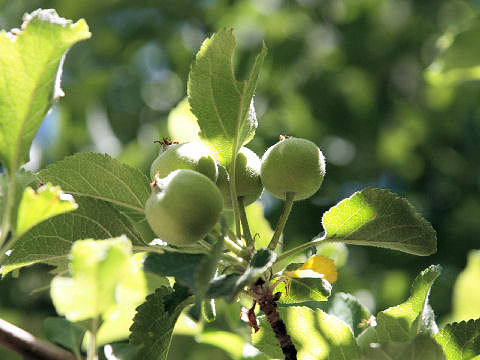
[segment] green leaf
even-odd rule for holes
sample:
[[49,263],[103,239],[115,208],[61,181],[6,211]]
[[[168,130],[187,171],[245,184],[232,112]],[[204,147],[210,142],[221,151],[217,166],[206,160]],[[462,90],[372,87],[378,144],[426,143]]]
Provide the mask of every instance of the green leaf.
[[0,32],[0,92],[0,161],[12,176],[22,163],[27,161],[31,144],[36,133],[54,100],[63,94],[60,85],[61,67],[63,60],[64,53],[75,43],[90,37],[87,24],[83,19],[74,24],[69,20],[59,17],[54,9],[44,10],[39,9],[24,17],[24,21],[20,31]]
[[63,318],[57,317],[49,317],[45,319],[43,326],[47,337],[51,341],[62,346],[67,349],[79,356],[80,354],[80,349],[84,335],[85,335],[85,331],[69,321]]
[[459,321],[480,318],[480,288],[478,285],[480,277],[480,250],[473,250],[469,253],[466,267],[458,276],[454,286],[453,295],[453,321]]
[[[102,345],[122,340],[128,339],[130,333],[129,329],[133,323],[133,319],[136,313],[136,308],[145,301],[146,296],[157,288],[152,289],[148,274],[142,271],[142,265],[145,254],[138,253],[130,257],[130,272],[123,276],[115,291],[116,303],[114,307],[107,313],[103,315],[101,325],[97,333],[97,345]],[[169,285],[167,278],[156,278],[157,285],[162,286],[166,283]]]
[[380,312],[377,316],[377,329],[378,341],[382,343],[391,341],[398,342],[403,342],[411,340],[420,332],[430,327],[428,324],[431,320],[431,311],[428,307],[428,297],[431,287],[441,271],[441,267],[432,265],[417,276],[412,286],[410,299],[399,305]]
[[[298,352],[298,359],[333,360],[353,360],[359,358],[359,352],[352,331],[343,321],[332,315],[326,313],[319,309],[315,310],[305,307],[295,307],[278,308],[282,319],[285,323],[288,332]],[[266,354],[274,358],[283,358],[282,351],[270,325],[264,316],[260,316],[260,330],[256,333],[252,333],[252,344]]]
[[187,288],[178,287],[176,283],[174,291],[164,287],[157,289],[155,293],[148,296],[143,304],[138,307],[131,330],[131,334],[129,340],[132,345],[139,346],[138,360],[165,360],[167,356],[173,330],[176,322],[182,310],[193,301]]
[[5,275],[12,270],[36,263],[41,262],[59,266],[62,270],[66,268],[71,247],[74,241],[89,238],[102,239],[115,237],[124,234],[131,239],[134,245],[143,245],[140,237],[126,217],[120,213],[108,203],[90,198],[77,197],[78,209],[72,212],[62,214],[47,220],[35,226],[18,239],[11,255],[5,259],[5,263],[0,269],[0,274]]
[[65,316],[69,321],[75,322],[102,317],[107,320],[113,316],[118,317],[120,304],[126,301],[134,309],[143,301],[146,295],[146,282],[140,269],[140,265],[132,255],[131,243],[125,236],[113,239],[99,240],[79,240],[73,244],[70,256],[71,260],[70,267],[71,277],[56,276],[51,283],[50,294],[54,305],[58,313]]
[[[284,282],[280,282],[276,287],[274,291],[280,291],[282,295],[279,300],[280,303],[289,304],[299,303],[309,301],[326,301],[331,294],[332,286],[328,281],[322,278],[289,278],[285,280],[288,284],[288,285]],[[298,263],[292,263],[287,266],[285,270],[287,271],[294,270],[304,264]]]
[[261,67],[267,51],[265,45],[257,56],[251,70],[249,77],[246,81],[237,81],[234,74],[233,57],[235,46],[235,39],[231,30],[224,29],[205,40],[198,53],[190,71],[188,85],[188,97],[192,112],[197,118],[201,130],[200,137],[214,150],[216,159],[224,165],[228,165],[239,149],[253,138],[257,126],[257,122],[252,100]]
[[366,356],[362,359],[367,360],[447,360],[439,344],[427,334],[420,334],[411,341],[399,343],[389,343],[378,346],[372,347],[366,351]]
[[429,255],[436,252],[436,236],[435,232],[429,223],[417,213],[407,200],[403,199],[387,190],[368,188],[354,194],[336,205],[323,215],[322,222],[326,232],[325,240],[332,242],[342,242],[355,245],[375,246],[397,250],[416,255]]
[[471,359],[480,354],[480,319],[474,320],[473,319],[466,322],[465,321],[448,324],[434,336],[436,340],[442,347],[446,355],[446,360],[464,360]]
[[164,254],[149,252],[144,261],[143,267],[145,271],[153,273],[162,276],[173,276],[184,285],[188,287],[194,292],[196,292],[196,276],[195,274],[197,270],[207,256],[202,254],[189,254],[165,251]]
[[363,331],[367,321],[371,318],[371,313],[359,302],[357,298],[350,294],[340,292],[335,294],[326,304],[326,311],[331,315],[333,315],[344,321],[351,329],[355,336],[357,336]]
[[78,206],[71,195],[66,194],[57,186],[53,186],[50,184],[46,184],[35,191],[35,190],[30,187],[25,189],[19,206],[17,218],[16,236],[19,237],[35,225],[52,217],[60,214],[75,210]]
[[66,192],[76,195],[85,196],[109,202],[117,206],[128,215],[133,216],[135,220],[142,220],[144,212],[144,205],[151,192],[148,178],[138,170],[122,163],[105,154],[91,153],[79,153],[47,166],[37,174],[43,182],[50,182],[61,187]]
[[196,337],[196,340],[201,343],[215,346],[223,350],[234,360],[240,360],[244,359],[243,354],[243,350],[245,343],[242,337],[238,335],[231,332],[223,331],[209,331],[203,333]]

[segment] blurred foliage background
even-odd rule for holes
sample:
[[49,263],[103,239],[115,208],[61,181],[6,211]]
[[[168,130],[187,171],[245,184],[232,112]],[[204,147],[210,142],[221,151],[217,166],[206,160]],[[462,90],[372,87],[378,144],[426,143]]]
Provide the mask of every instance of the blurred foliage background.
[[[438,254],[423,258],[380,249],[352,247],[333,290],[353,292],[372,312],[397,304],[406,298],[412,278],[429,264],[438,263],[444,265],[444,272],[433,288],[431,302],[440,322],[452,315],[452,290],[458,273],[465,267],[470,249],[480,248],[480,81],[480,23],[478,19],[480,1],[424,0],[164,0],[160,1],[94,0],[0,0],[0,29],[20,27],[22,14],[40,8],[55,8],[61,16],[75,20],[85,18],[94,37],[74,47],[67,56],[63,76],[63,88],[66,94],[47,117],[34,143],[28,168],[34,170],[79,151],[105,152],[146,172],[159,149],[153,141],[168,135],[167,115],[185,96],[189,66],[203,39],[222,27],[233,27],[238,41],[237,64],[240,78],[264,40],[269,49],[255,98],[259,125],[256,138],[249,146],[260,155],[283,134],[307,138],[319,144],[327,159],[327,178],[316,197],[296,204],[285,233],[285,248],[307,241],[322,230],[321,213],[355,191],[368,186],[387,188],[407,198],[433,224],[438,236]],[[30,294],[32,290],[48,285],[49,277],[40,266],[23,271],[20,279],[5,278],[0,284],[0,315],[38,334],[42,334],[41,319],[54,313],[46,291]],[[228,359],[236,356],[200,343],[199,337],[176,336],[169,359]],[[215,323],[206,326],[216,331],[238,331],[238,306],[221,305],[226,309]],[[282,204],[264,193],[265,215],[274,224]],[[474,284],[480,281],[478,253],[471,253],[471,260],[477,267]]]

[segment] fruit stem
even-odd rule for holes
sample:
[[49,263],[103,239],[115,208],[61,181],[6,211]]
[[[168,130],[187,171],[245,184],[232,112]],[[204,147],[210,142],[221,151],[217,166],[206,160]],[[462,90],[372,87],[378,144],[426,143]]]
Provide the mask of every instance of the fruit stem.
[[243,233],[243,235],[245,239],[247,247],[252,247],[254,244],[251,234],[245,209],[244,200],[243,196],[238,197],[239,212]]
[[241,239],[241,233],[240,212],[239,205],[237,197],[236,186],[236,152],[232,150],[232,160],[230,166],[229,176],[229,183],[232,202],[232,207],[234,211],[234,215],[236,230],[236,234],[237,238]]
[[274,250],[277,246],[281,235],[283,231],[293,205],[295,193],[287,191],[283,209],[280,217],[274,234],[268,246],[269,250]]
[[236,242],[232,241],[228,235],[224,237],[224,240],[226,246],[227,246],[229,250],[236,254],[236,255],[241,256],[241,255],[243,251],[242,247],[237,244]]
[[275,262],[276,263],[278,263],[291,256],[299,252],[320,244],[321,243],[326,242],[324,233],[321,233],[310,241],[291,249],[285,252],[278,256]]
[[15,196],[15,189],[16,183],[15,174],[7,173],[8,178],[9,176],[9,183],[7,197],[4,214],[3,215],[3,219],[2,224],[0,230],[0,265],[2,262],[6,251],[3,247],[10,231],[11,225],[11,217],[12,209],[14,204]]

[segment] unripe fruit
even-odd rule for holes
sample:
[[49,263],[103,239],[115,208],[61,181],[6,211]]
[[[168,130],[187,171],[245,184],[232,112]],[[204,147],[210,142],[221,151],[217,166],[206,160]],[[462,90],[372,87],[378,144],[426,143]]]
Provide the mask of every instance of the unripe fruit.
[[[235,173],[236,183],[237,197],[243,197],[245,206],[250,204],[257,200],[261,194],[263,187],[260,176],[261,161],[257,155],[248,148],[242,147],[237,154],[236,159]],[[228,180],[228,175],[226,169],[219,165],[219,173],[217,181],[217,185],[221,192],[224,200],[224,207],[232,209],[232,202]]]
[[146,202],[145,211],[147,220],[152,229],[162,240],[174,245],[191,245],[205,237],[208,232],[213,228],[219,219],[223,202],[221,194],[215,184],[208,177],[192,170],[183,169],[173,171],[166,177],[161,179],[157,178],[153,186],[151,195]]
[[281,199],[285,199],[287,192],[294,192],[294,200],[302,200],[310,197],[318,190],[322,183],[325,175],[325,158],[317,145],[310,141],[305,139],[289,137],[283,139],[268,149],[262,158],[261,173],[261,177],[264,187],[275,196]]
[[154,180],[156,176],[160,178],[165,177],[173,171],[180,169],[188,169],[200,172],[215,182],[217,178],[218,172],[216,162],[214,158],[204,144],[195,142],[188,142],[190,143],[168,145],[165,151],[161,152],[151,165],[150,174],[152,180]]

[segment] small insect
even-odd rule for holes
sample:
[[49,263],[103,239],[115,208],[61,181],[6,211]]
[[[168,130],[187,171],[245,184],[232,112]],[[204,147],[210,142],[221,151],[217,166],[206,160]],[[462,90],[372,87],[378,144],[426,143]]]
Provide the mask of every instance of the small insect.
[[169,137],[163,137],[162,140],[155,140],[154,143],[159,143],[165,151],[166,147],[167,147],[173,144],[179,144],[179,142],[177,141],[171,141]]

